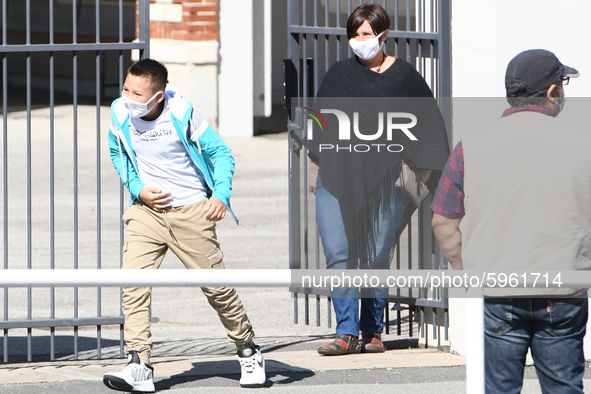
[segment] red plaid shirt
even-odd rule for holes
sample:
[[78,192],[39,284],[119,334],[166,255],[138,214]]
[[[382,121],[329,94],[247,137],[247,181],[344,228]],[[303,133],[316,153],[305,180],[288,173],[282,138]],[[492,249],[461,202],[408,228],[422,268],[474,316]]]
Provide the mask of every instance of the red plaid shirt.
[[[459,142],[454,149],[447,162],[437,189],[434,200],[431,205],[433,212],[449,219],[457,219],[461,218],[465,215],[464,206],[464,163],[462,142]],[[541,106],[528,106],[524,107],[512,107],[504,111],[503,117],[511,115],[520,112],[533,112],[542,113],[549,116],[554,116],[550,110]]]

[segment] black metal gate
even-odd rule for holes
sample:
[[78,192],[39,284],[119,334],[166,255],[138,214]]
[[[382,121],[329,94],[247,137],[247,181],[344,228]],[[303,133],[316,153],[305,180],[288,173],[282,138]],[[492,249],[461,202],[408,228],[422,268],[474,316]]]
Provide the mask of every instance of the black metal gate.
[[[114,200],[108,207],[101,201],[106,186],[102,183],[101,152],[107,151],[105,134],[108,129],[108,104],[121,93],[125,69],[130,65],[132,50],[139,51],[139,57],[147,57],[149,48],[149,0],[2,0],[0,57],[2,73],[2,173],[3,269],[66,268],[103,268],[119,267],[123,236],[123,224],[120,219],[124,206],[124,189],[115,183]],[[123,357],[123,315],[114,308],[105,317],[104,296],[100,288],[80,296],[78,288],[57,292],[55,288],[38,290],[4,288],[0,296],[3,311],[1,320],[3,362],[25,361],[8,352],[16,347],[9,335],[10,330],[26,330],[26,361],[33,361],[33,347],[40,344],[32,333],[49,331],[48,353],[50,361],[56,358],[56,331],[73,329],[73,358],[79,358],[79,327],[96,327],[96,348],[90,343],[85,357],[92,357],[95,348],[97,358],[101,359],[101,327],[107,325],[119,325],[119,353]],[[105,232],[103,210],[108,210],[112,225]],[[79,312],[83,302],[87,313],[83,317]],[[107,115],[101,124],[101,111]],[[121,298],[117,291],[111,297]]]
[[[348,16],[362,1],[342,0],[288,0],[288,58],[285,62],[286,105],[289,115],[289,208],[290,238],[289,265],[291,269],[323,269],[325,265],[316,223],[314,197],[307,192],[308,164],[306,148],[300,144],[304,122],[298,107],[306,106],[306,98],[314,96],[325,73],[334,62],[351,56],[345,27]],[[386,43],[386,52],[413,64],[429,85],[437,98],[451,97],[451,41],[450,36],[451,0],[384,0],[371,2],[381,4],[391,16],[392,24]],[[425,288],[390,289],[389,302],[394,303],[395,319],[390,321],[389,306],[385,310],[386,334],[392,321],[396,325],[398,335],[402,334],[402,321],[408,322],[408,335],[413,336],[413,320],[418,321],[421,337],[428,341],[427,329],[429,324],[433,325],[433,340],[440,340],[440,328],[444,328],[444,339],[448,337],[448,302],[446,289],[431,291]],[[391,270],[426,269],[447,269],[447,263],[439,249],[431,228],[430,197],[417,210],[392,252]],[[331,304],[329,292],[317,289],[291,287],[290,291],[294,293],[294,323],[298,322],[298,298],[303,298],[305,324],[309,324],[310,300],[315,301],[316,324],[320,325],[321,297],[327,297],[326,309],[329,328],[331,324]],[[448,140],[451,141],[451,111],[449,100],[438,100],[448,131]]]

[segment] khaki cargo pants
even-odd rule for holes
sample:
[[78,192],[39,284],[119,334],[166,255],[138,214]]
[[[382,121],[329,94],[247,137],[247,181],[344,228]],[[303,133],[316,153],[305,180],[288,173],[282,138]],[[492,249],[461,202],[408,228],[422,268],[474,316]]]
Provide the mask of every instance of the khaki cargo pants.
[[[188,269],[224,269],[223,255],[216,237],[216,223],[205,220],[205,207],[208,200],[204,200],[178,208],[171,208],[163,213],[157,212],[137,200],[122,217],[126,225],[126,236],[123,252],[122,269],[158,269],[168,249],[172,250]],[[148,363],[152,346],[151,327],[151,301],[152,289],[147,287],[123,289],[123,310],[125,317],[124,335],[128,353],[131,349],[137,352],[141,360]],[[235,289],[226,287],[205,287],[201,289],[211,305],[217,312],[228,334],[228,338],[238,347],[252,342],[254,335],[250,322]]]

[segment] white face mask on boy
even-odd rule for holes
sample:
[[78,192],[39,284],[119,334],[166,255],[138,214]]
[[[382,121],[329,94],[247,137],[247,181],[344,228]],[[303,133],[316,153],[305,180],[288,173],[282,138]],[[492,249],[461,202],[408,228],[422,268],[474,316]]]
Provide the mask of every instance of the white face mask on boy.
[[[121,96],[131,116],[136,118],[140,118],[145,116],[154,108],[157,103],[156,99],[159,93],[158,91],[147,103],[140,103],[131,99],[124,95]],[[151,105],[152,101],[155,104]]]
[[377,36],[371,39],[363,41],[358,41],[353,38],[349,41],[351,47],[356,56],[363,60],[369,60],[375,57],[382,47],[383,42],[380,42],[380,37],[382,36],[383,32]]

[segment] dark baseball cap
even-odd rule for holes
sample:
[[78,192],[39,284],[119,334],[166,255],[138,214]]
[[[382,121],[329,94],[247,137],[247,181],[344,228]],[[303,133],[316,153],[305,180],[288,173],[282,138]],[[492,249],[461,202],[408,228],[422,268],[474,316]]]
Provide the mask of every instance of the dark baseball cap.
[[540,49],[535,49],[522,52],[513,58],[509,63],[506,71],[505,82],[516,81],[522,81],[527,87],[527,93],[532,94],[549,87],[563,77],[570,77],[577,78],[580,74],[576,69],[563,65],[553,53],[549,51]]

